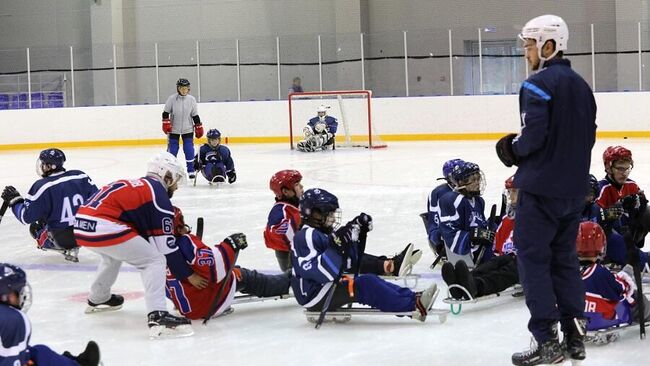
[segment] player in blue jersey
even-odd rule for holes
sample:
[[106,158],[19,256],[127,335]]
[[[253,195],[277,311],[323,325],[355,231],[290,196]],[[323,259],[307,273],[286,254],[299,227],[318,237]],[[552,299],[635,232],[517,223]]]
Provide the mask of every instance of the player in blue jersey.
[[305,152],[311,152],[319,150],[325,150],[334,146],[336,131],[337,133],[338,122],[335,117],[327,115],[327,110],[329,107],[322,105],[317,108],[317,116],[309,120],[307,124],[303,129],[305,139],[301,141],[297,144],[297,150]]
[[32,300],[31,288],[27,281],[26,274],[20,267],[6,263],[0,263],[0,366],[97,366],[100,358],[98,345],[93,341],[89,342],[84,352],[75,357],[67,351],[62,355],[57,353],[45,345],[29,345],[32,327],[26,315]]
[[233,160],[230,149],[226,146],[221,144],[221,134],[219,130],[215,129],[210,129],[206,134],[208,142],[200,146],[199,153],[195,156],[193,165],[195,170],[200,171],[203,176],[211,183],[223,182],[227,181],[231,184],[235,182],[237,177]]
[[334,232],[340,218],[340,211],[337,197],[325,190],[316,188],[305,191],[300,201],[300,209],[303,226],[296,234],[293,240],[292,255],[293,276],[291,280],[291,286],[299,304],[312,311],[320,311],[324,306],[326,295],[335,282],[338,282],[328,310],[336,309],[346,304],[361,303],[383,311],[392,312],[412,312],[412,318],[424,321],[432,305],[437,288],[435,283],[423,292],[414,292],[385,281],[374,274],[364,274],[353,277],[340,275],[347,270],[355,274],[359,265],[359,248],[365,246],[365,237],[372,228],[372,220],[370,216],[363,213]]
[[48,250],[53,250],[63,253],[66,259],[76,262],[77,258],[78,246],[74,238],[73,227],[76,213],[80,205],[88,198],[98,190],[87,174],[79,170],[66,170],[63,165],[66,160],[65,154],[60,149],[50,148],[40,152],[36,165],[38,174],[41,178],[34,183],[25,198],[21,196],[16,188],[12,186],[6,186],[1,194],[2,199],[9,204],[15,217],[23,224],[30,225],[30,232],[36,240],[39,249]]
[[[453,265],[462,259],[471,268],[493,256],[492,245],[495,233],[494,228],[490,226],[484,215],[485,203],[481,195],[485,186],[484,175],[477,164],[469,162],[462,162],[454,166],[450,175],[455,186],[453,191],[447,193],[439,199],[440,213],[440,231],[445,244],[448,259]],[[483,253],[481,259],[479,253]]]
[[427,205],[427,229],[430,246],[436,255],[441,256],[446,259],[446,256],[444,244],[440,231],[440,212],[439,199],[447,193],[452,191],[454,187],[454,183],[451,179],[451,173],[455,165],[464,163],[463,159],[452,159],[445,162],[442,168],[443,178],[439,178],[438,180],[444,179],[445,183],[439,185],[433,189],[428,198]]

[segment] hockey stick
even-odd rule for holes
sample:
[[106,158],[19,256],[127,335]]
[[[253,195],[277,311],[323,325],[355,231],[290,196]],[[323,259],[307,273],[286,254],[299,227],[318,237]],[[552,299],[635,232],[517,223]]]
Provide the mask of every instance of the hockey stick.
[[3,201],[2,205],[0,208],[0,222],[1,222],[3,217],[7,210],[9,206],[9,202],[7,201]]
[[642,280],[639,251],[635,242],[634,243],[638,224],[637,222],[638,218],[636,217],[629,223],[630,229],[629,227],[630,232],[626,235],[624,237],[627,249],[628,264],[632,265],[634,278],[637,287],[638,309],[638,318],[640,335],[640,339],[645,339],[646,334],[645,327],[645,321],[644,317],[645,309]]
[[200,239],[202,239],[204,226],[204,221],[203,217],[199,217],[198,219],[197,217],[196,236]]
[[[495,222],[496,216],[496,208],[497,208],[496,204],[493,204],[491,208],[490,215],[488,219],[488,229],[491,230]],[[481,247],[478,255],[475,262],[475,266],[477,266],[480,264],[486,250],[487,246],[481,243]]]
[[218,311],[219,301],[223,293],[227,283],[229,282],[239,254],[239,250],[236,250],[234,259],[233,264],[228,271],[220,287],[217,292],[216,296],[214,298],[209,311],[205,318],[203,320],[202,325],[206,325],[213,315]]
[[[345,264],[347,261],[349,254],[349,249],[345,249],[342,258],[341,268],[339,270],[337,277],[329,290],[327,294],[319,315],[318,319],[315,326],[315,329],[319,329],[323,322],[328,311],[335,292],[341,278],[343,274]],[[358,274],[360,261],[365,249],[367,237],[367,232],[364,228],[359,235],[359,241],[358,260],[355,266],[354,270],[355,278]]]

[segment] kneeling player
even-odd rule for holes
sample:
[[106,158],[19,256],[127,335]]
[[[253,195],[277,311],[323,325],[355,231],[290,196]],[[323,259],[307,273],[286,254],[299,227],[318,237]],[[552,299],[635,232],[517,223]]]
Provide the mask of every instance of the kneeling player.
[[0,263],[0,317],[2,321],[0,325],[0,365],[24,366],[33,365],[45,366],[49,365],[68,366],[95,366],[99,364],[100,357],[98,345],[93,341],[88,342],[86,350],[76,357],[66,351],[62,356],[45,345],[29,345],[32,327],[26,314],[31,304],[31,288],[26,278],[26,273],[17,266],[5,263]]
[[[209,280],[201,283],[192,283],[186,279],[178,280],[168,271],[166,283],[166,293],[168,298],[172,300],[181,314],[190,319],[207,319],[221,314],[230,307],[236,291],[260,297],[272,297],[288,294],[290,283],[289,272],[277,275],[266,275],[256,271],[236,266],[236,253],[248,245],[244,234],[238,233],[225,238],[223,242],[215,246],[214,250],[202,242],[200,238],[190,233],[190,228],[185,224],[182,212],[179,208],[174,207],[174,234],[176,238],[176,244],[185,259],[195,273]],[[228,276],[228,269],[233,267],[233,276]]]
[[605,254],[605,232],[597,223],[586,221],[580,224],[576,245],[577,251],[581,266],[582,279],[585,285],[585,316],[588,320],[587,330],[595,330],[607,328],[625,323],[629,324],[638,320],[639,300],[644,301],[644,318],[646,322],[650,320],[650,303],[646,297],[639,299],[636,291],[637,287],[632,278],[632,270],[628,264],[621,272],[614,274],[599,262]]
[[336,118],[331,116],[326,115],[328,106],[320,105],[317,110],[317,116],[309,120],[303,131],[305,138],[297,144],[297,150],[305,152],[311,152],[319,150],[324,150],[334,146],[336,131],[337,133],[338,122]]
[[455,265],[450,262],[444,264],[441,271],[443,279],[448,285],[458,284],[466,289],[467,293],[458,288],[450,288],[450,294],[454,299],[463,300],[468,300],[468,294],[473,298],[484,296],[500,292],[514,285],[519,283],[519,279],[516,258],[516,249],[513,242],[513,232],[518,192],[513,183],[513,177],[509,177],[505,182],[506,197],[508,203],[506,213],[496,231],[493,249],[495,256],[477,266],[471,273],[463,260],[458,261]]
[[208,141],[200,147],[199,152],[194,159],[194,169],[199,170],[208,182],[213,183],[224,182],[227,180],[231,184],[237,180],[233,159],[229,148],[221,144],[221,133],[216,129],[210,129],[206,134]]
[[[281,270],[286,271],[291,269],[291,242],[300,225],[299,200],[303,194],[302,175],[296,170],[282,170],[272,176],[269,183],[270,189],[275,193],[275,203],[268,216],[267,224],[264,233],[265,246],[275,251],[275,255]],[[414,249],[413,244],[408,244],[402,251],[392,257],[371,255],[366,253],[362,256],[360,267],[360,273],[371,273],[386,276],[404,276],[409,274],[414,264],[421,258],[422,254],[420,250]]]
[[36,239],[38,248],[44,250],[53,250],[62,253],[66,260],[77,262],[77,253],[79,248],[74,236],[73,227],[76,213],[80,205],[98,190],[86,173],[79,170],[66,170],[63,166],[66,160],[65,154],[60,149],[50,148],[40,152],[36,165],[38,174],[41,178],[34,183],[24,199],[13,186],[6,186],[3,191],[1,197],[11,208],[16,218],[23,224],[30,224],[29,232]]
[[372,219],[366,214],[361,214],[334,233],[334,228],[340,218],[340,211],[337,197],[323,189],[310,189],[305,192],[300,201],[300,209],[303,226],[301,230],[295,235],[292,248],[292,262],[294,276],[290,282],[298,303],[311,311],[320,311],[324,306],[328,292],[337,280],[339,284],[335,289],[328,310],[337,309],[346,304],[361,303],[386,312],[411,312],[413,319],[424,321],[432,305],[437,288],[434,284],[423,292],[417,293],[385,281],[375,275],[364,274],[354,277],[340,277],[345,270],[353,270],[359,266],[359,245],[365,246],[365,237],[372,228]]

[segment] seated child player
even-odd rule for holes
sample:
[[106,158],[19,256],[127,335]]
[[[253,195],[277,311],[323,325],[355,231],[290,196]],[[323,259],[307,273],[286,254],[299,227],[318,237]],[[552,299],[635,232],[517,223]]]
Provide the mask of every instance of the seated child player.
[[473,267],[477,264],[488,259],[493,256],[492,247],[494,239],[494,230],[484,216],[485,202],[481,195],[485,186],[485,180],[482,172],[477,164],[469,162],[463,162],[455,165],[451,173],[451,178],[455,186],[453,191],[446,194],[440,198],[440,214],[441,218],[440,229],[446,248],[446,253],[449,261],[453,263],[463,260],[469,267]]
[[436,255],[441,256],[446,259],[445,248],[443,240],[440,231],[440,206],[439,199],[447,193],[452,192],[454,188],[454,184],[451,178],[451,173],[454,167],[465,162],[461,159],[453,159],[445,162],[442,168],[443,178],[438,178],[438,180],[444,179],[445,183],[439,185],[433,189],[428,198],[427,205],[427,232],[430,246]]
[[235,182],[237,178],[235,170],[234,163],[230,150],[227,146],[221,144],[221,133],[216,129],[210,129],[206,134],[208,141],[200,147],[199,152],[194,159],[194,166],[195,170],[199,170],[208,182],[212,183],[225,182],[227,176],[227,181],[231,184]]
[[[0,365],[13,366],[95,366],[99,364],[100,352],[97,344],[93,341],[89,341],[84,352],[76,356],[67,351],[60,355],[45,345],[30,345],[32,325],[25,314],[31,305],[32,299],[31,287],[27,281],[25,272],[17,266],[0,262]],[[59,337],[65,337],[62,333]]]
[[294,276],[291,280],[291,285],[298,303],[311,311],[320,311],[325,305],[327,294],[336,281],[339,285],[335,289],[328,310],[335,310],[346,304],[361,303],[386,312],[410,312],[413,319],[424,321],[433,303],[437,287],[433,284],[423,292],[414,292],[407,288],[403,288],[388,282],[372,274],[362,274],[354,277],[341,275],[346,270],[355,272],[359,264],[359,248],[365,246],[365,237],[372,228],[372,218],[362,213],[343,227],[333,232],[340,219],[340,211],[337,197],[325,190],[316,188],[305,191],[300,201],[300,209],[303,225],[294,238],[292,250],[292,261]]
[[[192,270],[208,281],[189,282],[189,279],[178,280],[168,271],[166,283],[166,294],[182,315],[190,319],[205,319],[222,314],[232,303],[236,291],[260,297],[273,297],[287,294],[290,286],[289,272],[276,275],[268,275],[252,270],[237,266],[236,261],[237,253],[248,245],[245,235],[240,233],[230,235],[212,249],[208,246],[198,237],[190,233],[190,228],[185,224],[183,214],[179,208],[174,207],[174,235],[180,251]],[[228,269],[233,267],[232,275],[227,277]]]
[[317,108],[317,116],[309,120],[307,124],[303,129],[305,139],[301,141],[297,144],[297,150],[304,152],[311,152],[319,150],[324,150],[334,146],[336,131],[337,133],[338,122],[336,118],[331,116],[327,116],[327,110],[329,107],[322,105]]
[[[448,262],[443,265],[441,272],[443,279],[448,285],[457,284],[465,288],[471,297],[475,298],[500,292],[514,285],[519,283],[518,271],[516,260],[516,249],[513,242],[513,232],[518,191],[513,184],[513,176],[505,181],[507,204],[506,214],[502,219],[496,231],[493,249],[495,256],[477,266],[471,273],[463,259],[455,264]],[[468,300],[466,292],[458,288],[451,288],[450,293],[453,299]]]
[[637,320],[639,308],[637,304],[639,300],[644,301],[644,318],[646,322],[650,320],[650,303],[646,297],[639,299],[636,290],[636,285],[632,278],[632,270],[628,264],[621,272],[614,274],[599,262],[605,253],[605,232],[598,224],[590,221],[585,221],[580,224],[576,245],[577,251],[581,266],[582,277],[585,287],[585,316],[588,320],[587,330],[595,330],[607,328],[625,323],[629,324]]
[[[265,243],[268,248],[273,249],[280,268],[283,272],[291,269],[291,242],[301,223],[299,209],[299,197],[303,196],[302,175],[297,170],[283,170],[273,174],[268,185],[275,195],[275,203],[269,213],[264,235]],[[388,276],[404,276],[409,274],[414,264],[421,258],[422,254],[420,250],[414,249],[413,244],[408,244],[402,251],[392,257],[382,256],[376,256],[366,253],[361,257],[360,272]]]

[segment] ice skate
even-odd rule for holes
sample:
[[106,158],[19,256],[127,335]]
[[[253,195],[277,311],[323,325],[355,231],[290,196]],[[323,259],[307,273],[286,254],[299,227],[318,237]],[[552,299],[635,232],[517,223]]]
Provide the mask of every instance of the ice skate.
[[574,328],[564,333],[562,344],[564,350],[567,358],[572,360],[581,361],[586,358],[586,354],[584,342],[586,331],[586,319],[576,318],[573,322]]
[[565,359],[564,353],[560,344],[557,339],[552,339],[539,345],[533,339],[532,341],[531,348],[522,352],[514,353],[512,356],[512,361],[513,365],[522,366],[545,365],[554,364],[561,364]]
[[438,292],[437,290],[437,286],[434,282],[431,286],[424,291],[416,295],[416,308],[412,314],[412,318],[419,321],[424,322],[435,301]]
[[124,302],[124,297],[116,294],[112,294],[109,300],[101,303],[94,303],[89,300],[87,301],[88,305],[85,311],[86,314],[89,314],[101,312],[115,311],[121,309]]
[[150,339],[186,337],[194,334],[190,320],[183,317],[172,316],[168,311],[154,311],[148,314],[148,324],[150,331]]
[[392,258],[393,262],[393,269],[392,273],[394,276],[403,277],[409,275],[412,271],[413,265],[421,258],[422,254],[419,250],[415,254],[413,244],[409,243],[404,249],[403,251],[396,255]]

